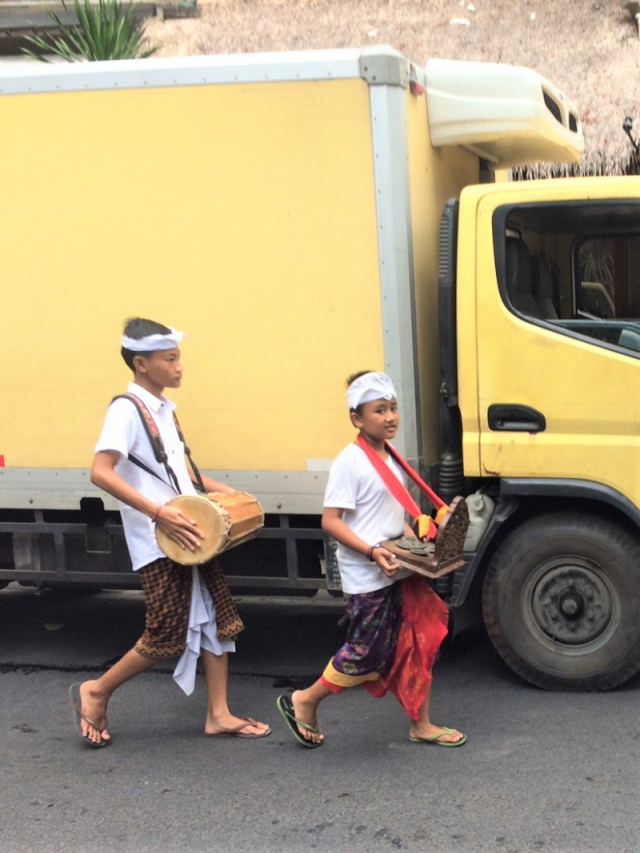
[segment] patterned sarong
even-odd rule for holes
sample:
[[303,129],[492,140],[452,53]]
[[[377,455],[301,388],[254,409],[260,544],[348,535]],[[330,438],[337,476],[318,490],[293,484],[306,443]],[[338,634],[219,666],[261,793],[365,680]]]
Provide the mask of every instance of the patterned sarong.
[[[182,566],[167,558],[161,558],[141,569],[139,575],[146,603],[145,630],[134,647],[137,652],[146,657],[162,659],[180,656],[185,649],[190,608],[192,580],[192,573],[189,567]],[[244,627],[229,591],[226,580],[219,565],[215,560],[198,567],[212,598],[216,612],[217,636],[221,639],[230,639],[242,631]]]
[[432,681],[431,671],[438,649],[447,633],[448,611],[446,606],[424,580],[415,575],[376,592],[350,596],[347,609],[352,619],[346,642],[328,664],[320,678],[324,686],[335,693],[360,684],[373,696],[381,699],[389,690],[394,694],[411,719],[416,720]]
[[416,574],[399,582],[402,589],[402,622],[397,641],[392,668],[383,677],[373,683],[363,685],[376,698],[382,698],[388,691],[392,692],[412,720],[418,719],[420,708],[424,702],[432,681],[431,671],[439,648],[448,631],[448,608],[430,586]]
[[377,679],[389,670],[393,661],[401,619],[401,604],[399,584],[394,584],[369,593],[352,594],[348,597],[346,609],[350,619],[346,642],[327,665],[322,677],[323,684],[333,692],[339,692],[343,689]]

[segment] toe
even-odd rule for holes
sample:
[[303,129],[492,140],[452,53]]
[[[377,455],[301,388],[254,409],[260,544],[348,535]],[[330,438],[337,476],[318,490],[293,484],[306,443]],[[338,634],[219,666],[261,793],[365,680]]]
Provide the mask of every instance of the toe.
[[440,738],[441,741],[454,743],[462,739],[465,736],[457,730],[445,728],[442,730],[442,734]]
[[306,729],[302,727],[298,726],[298,730],[305,740],[314,743],[320,743],[324,739],[324,735],[319,732],[313,732]]
[[262,734],[268,730],[269,726],[261,722],[253,721],[248,722],[246,726],[241,729],[241,733],[256,734]]

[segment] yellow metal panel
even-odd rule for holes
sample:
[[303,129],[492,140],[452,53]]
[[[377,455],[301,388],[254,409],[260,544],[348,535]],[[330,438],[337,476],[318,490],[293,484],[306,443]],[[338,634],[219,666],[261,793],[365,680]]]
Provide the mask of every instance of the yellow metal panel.
[[421,408],[422,450],[425,463],[432,464],[438,460],[440,453],[440,378],[438,312],[438,240],[441,212],[447,200],[458,195],[464,185],[477,182],[479,167],[478,158],[464,150],[453,148],[434,149],[430,144],[425,96],[416,96],[407,92],[407,117],[410,195],[413,242],[413,261],[416,314],[416,327]]
[[[482,473],[488,476],[586,479],[612,487],[640,506],[640,481],[637,474],[640,463],[640,405],[637,392],[640,375],[640,360],[536,326],[516,317],[504,306],[498,291],[492,245],[492,213],[500,204],[565,201],[576,199],[637,198],[640,193],[640,180],[627,178],[609,180],[534,182],[511,186],[511,192],[495,191],[482,198],[482,190],[469,191],[478,203],[477,262],[477,313],[479,380],[478,404],[481,422]],[[548,429],[538,434],[493,432],[488,429],[487,410],[492,403],[515,403],[533,407],[545,415]]]
[[172,393],[197,461],[203,468],[305,470],[307,458],[331,458],[352,435],[344,403],[344,378],[352,370],[383,365],[383,357],[368,88],[362,80],[346,80],[17,95],[0,99],[3,146],[0,173],[4,202],[0,208],[0,254],[3,266],[6,369],[0,378],[0,450],[9,466],[86,467],[109,400],[130,378],[119,354],[119,339],[125,318],[140,314],[188,331],[183,344],[184,388]]

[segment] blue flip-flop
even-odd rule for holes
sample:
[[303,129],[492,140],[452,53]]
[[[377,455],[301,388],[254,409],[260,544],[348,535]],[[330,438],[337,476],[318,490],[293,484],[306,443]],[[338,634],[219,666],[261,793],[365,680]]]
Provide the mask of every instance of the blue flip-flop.
[[279,711],[286,723],[288,728],[300,745],[306,748],[311,749],[319,747],[323,744],[323,741],[316,742],[308,740],[302,735],[298,728],[299,726],[315,734],[319,733],[319,728],[309,724],[296,718],[292,702],[290,696],[286,695],[282,695],[277,698],[276,703]]

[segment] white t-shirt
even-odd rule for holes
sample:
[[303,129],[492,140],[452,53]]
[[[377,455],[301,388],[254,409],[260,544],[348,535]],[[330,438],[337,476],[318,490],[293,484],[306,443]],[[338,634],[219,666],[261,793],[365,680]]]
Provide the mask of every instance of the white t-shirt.
[[[404,534],[405,510],[389,491],[379,474],[360,447],[353,443],[342,450],[332,464],[324,497],[324,507],[343,509],[342,519],[354,533],[370,545]],[[407,570],[399,570],[393,578],[387,577],[377,565],[365,556],[339,543],[337,551],[338,562],[343,590],[348,594],[371,592],[385,587],[410,574]],[[399,466],[389,457],[385,463],[402,484],[406,486],[406,478]]]
[[[151,443],[142,424],[140,416],[134,404],[127,399],[118,399],[111,404],[106,413],[102,431],[94,452],[112,450],[121,454],[114,469],[126,482],[147,498],[162,505],[177,494],[171,486],[164,464],[156,462]],[[158,398],[132,381],[126,391],[139,397],[149,410],[159,430],[170,465],[176,475],[182,494],[196,494],[186,467],[183,444],[179,438],[173,420],[174,404],[164,397]],[[166,557],[156,543],[154,524],[146,515],[124,504],[119,502],[124,531],[133,569],[137,570],[160,558]],[[159,475],[160,480],[138,467],[127,458],[130,453]]]

